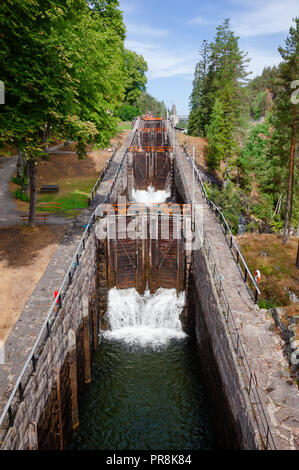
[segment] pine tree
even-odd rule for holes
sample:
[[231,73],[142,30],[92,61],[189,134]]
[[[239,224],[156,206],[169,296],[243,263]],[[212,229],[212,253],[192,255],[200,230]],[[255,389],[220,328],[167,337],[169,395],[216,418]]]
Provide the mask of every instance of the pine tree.
[[[212,123],[212,114],[219,110],[219,102],[214,110],[215,99],[220,100],[224,123],[222,134],[222,139],[221,152],[216,153],[221,154],[228,164],[230,157],[237,153],[238,148],[235,137],[236,130],[241,118],[242,106],[244,99],[244,85],[247,77],[246,66],[248,62],[246,55],[239,49],[238,42],[238,37],[231,31],[229,21],[227,18],[222,25],[218,26],[215,40],[210,45],[204,40],[201,50],[201,59],[196,66],[195,71],[192,92],[190,98],[190,111],[188,132],[193,135],[202,136],[211,136],[214,128],[214,124],[210,127]],[[218,140],[218,136],[214,139]],[[222,153],[222,145],[224,149]]]
[[284,177],[282,181],[286,181],[286,188],[285,217],[283,237],[283,244],[287,243],[290,233],[293,209],[295,176],[295,155],[297,134],[297,104],[291,102],[292,84],[299,76],[299,18],[295,18],[295,27],[291,27],[288,38],[286,39],[285,46],[278,48],[283,60],[280,66],[280,78],[281,86],[276,101],[276,110],[273,122],[275,129],[272,141],[271,150],[272,156],[278,160],[280,165],[278,169]]
[[207,155],[207,159],[208,165],[210,169],[214,169],[218,167],[220,162],[225,158],[225,146],[223,138],[224,133],[225,121],[224,114],[221,102],[218,97],[216,98],[213,109],[211,117],[211,121],[208,127],[207,135],[208,139]]
[[210,44],[211,53],[210,58],[210,72],[211,80],[209,97],[211,106],[218,97],[222,104],[225,124],[224,127],[223,141],[225,149],[225,156],[227,160],[236,153],[237,145],[235,139],[235,130],[241,117],[242,96],[244,92],[243,86],[246,82],[246,78],[248,74],[246,71],[246,66],[249,61],[244,53],[239,49],[238,42],[238,37],[231,31],[230,26],[229,19],[226,19],[223,24],[218,27],[216,36],[214,42]]
[[201,59],[196,65],[194,74],[193,87],[189,102],[190,110],[188,133],[191,135],[205,137],[206,133],[206,127],[209,121],[209,109],[207,99],[208,99],[209,79],[209,75],[208,71],[209,67],[209,47],[208,42],[204,40],[201,47],[200,54]]

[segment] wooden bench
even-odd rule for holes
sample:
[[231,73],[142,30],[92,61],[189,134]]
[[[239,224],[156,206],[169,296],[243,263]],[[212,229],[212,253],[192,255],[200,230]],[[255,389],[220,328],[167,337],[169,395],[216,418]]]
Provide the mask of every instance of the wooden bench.
[[59,192],[59,185],[44,185],[40,188],[40,192]]
[[[36,217],[35,217],[37,221],[43,219],[45,225],[46,219],[48,219],[50,215],[51,214],[36,214]],[[21,215],[19,216],[23,223],[24,225],[27,220],[29,223],[29,215]]]
[[58,211],[62,210],[62,203],[52,202],[40,202],[38,203],[37,204],[37,209],[40,210],[45,208],[50,209],[56,209]]

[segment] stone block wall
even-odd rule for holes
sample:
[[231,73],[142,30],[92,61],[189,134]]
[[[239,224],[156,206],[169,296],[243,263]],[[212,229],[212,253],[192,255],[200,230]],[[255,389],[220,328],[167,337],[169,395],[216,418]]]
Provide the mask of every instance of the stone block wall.
[[20,449],[60,449],[65,448],[73,430],[79,426],[78,405],[78,398],[82,393],[84,384],[91,381],[91,359],[93,350],[97,348],[97,328],[96,281],[97,277],[96,240],[93,230],[87,241],[71,283],[62,302],[61,308],[57,310],[55,319],[49,336],[39,354],[36,370],[29,376],[27,385],[24,390],[24,398],[17,408],[13,427],[9,428],[2,438],[1,449],[11,450]]
[[217,448],[222,449],[232,448],[257,449],[261,448],[256,421],[252,420],[251,407],[245,385],[231,341],[230,335],[216,291],[212,281],[213,277],[208,265],[204,251],[202,249],[194,252],[194,256],[192,268],[192,310],[188,312],[193,318],[200,361],[206,378],[205,382],[209,388],[208,393],[210,397],[211,411],[212,418],[216,427],[215,433],[218,438]]

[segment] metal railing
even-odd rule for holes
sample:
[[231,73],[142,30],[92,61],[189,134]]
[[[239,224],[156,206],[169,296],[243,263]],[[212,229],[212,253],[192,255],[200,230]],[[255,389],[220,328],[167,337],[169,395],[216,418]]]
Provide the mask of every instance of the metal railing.
[[[54,301],[49,309],[38,336],[19,376],[16,381],[15,385],[5,406],[0,417],[0,432],[6,419],[8,428],[13,426],[18,407],[24,399],[24,392],[29,382],[32,375],[36,370],[39,359],[48,339],[50,338],[53,325],[62,306],[67,292],[73,280],[76,270],[79,266],[82,255],[85,250],[87,242],[91,232],[91,228],[97,219],[97,207],[89,220],[77,248],[67,272],[61,284]],[[100,205],[110,202],[110,196],[113,190],[120,171],[127,153],[126,149],[113,178],[110,189],[105,199]]]
[[[258,301],[258,297],[261,293],[259,288],[252,274],[245,261],[238,245],[224,216],[222,212],[214,203],[208,196],[199,170],[196,165],[194,167],[196,179],[197,179],[205,201],[208,205],[211,212],[215,215],[219,222],[234,259],[243,278],[245,284],[251,296],[255,303],[259,302]],[[183,148],[187,159],[192,169],[194,164],[193,160],[188,151],[186,147],[183,144]]]
[[99,177],[96,182],[92,190],[91,191],[89,198],[89,204],[87,205],[90,205],[99,187],[113,160],[115,155],[119,148],[119,143],[118,143],[114,150],[112,154],[105,164],[105,165],[102,170]]
[[238,364],[241,366],[242,376],[245,384],[245,388],[249,396],[250,402],[253,410],[253,414],[258,427],[263,447],[268,450],[275,450],[276,448],[272,433],[263,407],[256,383],[256,379],[255,375],[252,371],[237,326],[226,294],[222,282],[222,280],[207,237],[203,229],[203,246],[210,268],[213,278],[215,286],[225,319],[232,342],[232,344],[238,360]]

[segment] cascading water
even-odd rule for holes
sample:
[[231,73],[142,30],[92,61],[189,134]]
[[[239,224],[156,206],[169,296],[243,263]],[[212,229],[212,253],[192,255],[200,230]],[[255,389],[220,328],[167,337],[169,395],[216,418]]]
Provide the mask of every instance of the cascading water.
[[81,402],[80,413],[80,427],[74,436],[69,448],[73,450],[178,450],[212,449],[213,445],[213,438],[207,404],[197,359],[196,343],[183,332],[179,316],[185,304],[185,293],[176,294],[175,289],[159,289],[153,296],[148,292],[141,296],[135,289],[118,290],[114,288],[109,291],[107,318],[111,329],[101,332],[99,348],[96,353],[93,365],[93,380],[86,390]]
[[170,192],[167,190],[158,190],[156,191],[154,187],[151,185],[146,189],[148,190],[135,190],[133,187],[132,194],[132,198],[134,202],[142,203],[146,205],[147,206],[153,203],[162,203],[166,201],[170,196]]
[[168,289],[160,288],[152,296],[148,290],[141,296],[134,288],[121,290],[114,288],[109,291],[107,319],[109,323],[111,330],[105,332],[104,336],[111,339],[120,340],[131,344],[135,344],[156,346],[167,344],[171,338],[179,339],[187,336],[182,330],[180,319],[180,315],[185,304],[185,292],[177,293],[175,289]]

